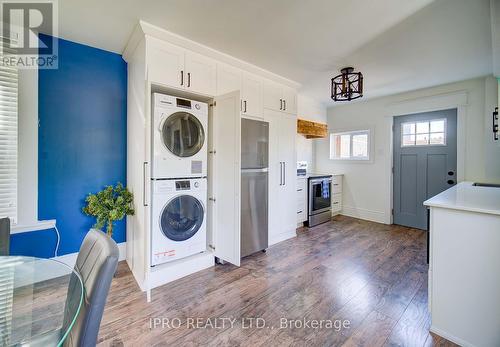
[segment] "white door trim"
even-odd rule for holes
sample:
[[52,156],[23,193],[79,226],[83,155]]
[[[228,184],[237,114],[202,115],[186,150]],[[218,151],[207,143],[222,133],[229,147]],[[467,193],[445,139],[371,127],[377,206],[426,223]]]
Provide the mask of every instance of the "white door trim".
[[388,170],[389,186],[388,193],[390,197],[390,206],[387,207],[386,212],[389,217],[389,224],[393,224],[393,217],[392,213],[393,205],[393,174],[392,170],[393,164],[393,131],[394,117],[405,115],[449,109],[457,109],[457,182],[464,181],[465,177],[466,137],[467,112],[468,100],[468,91],[461,90],[451,93],[441,94],[405,100],[387,105],[387,126],[390,133],[390,157]]

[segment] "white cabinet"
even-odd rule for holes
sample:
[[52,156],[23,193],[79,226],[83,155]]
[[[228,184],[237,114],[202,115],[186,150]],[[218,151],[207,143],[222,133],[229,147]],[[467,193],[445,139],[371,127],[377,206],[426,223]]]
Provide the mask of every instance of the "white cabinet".
[[147,56],[148,78],[150,82],[179,89],[187,90],[198,93],[208,95],[215,95],[216,85],[216,61],[204,56],[153,38],[148,38],[147,45]]
[[308,214],[307,211],[307,177],[302,177],[297,179],[297,185],[296,189],[297,193],[297,223],[299,224],[305,222],[307,219]]
[[185,50],[177,46],[152,38],[148,38],[147,45],[147,60],[148,78],[151,82],[180,88],[184,85],[185,78],[184,73]]
[[242,93],[241,109],[243,115],[251,116],[261,118],[263,117],[262,100],[262,79],[258,76],[248,73],[243,73],[241,93]]
[[295,90],[289,87],[284,86],[269,80],[264,80],[263,97],[263,104],[265,108],[288,113],[292,114],[296,114],[297,110],[297,94]]
[[342,209],[342,181],[343,175],[333,175],[332,182],[332,192],[331,199],[332,215],[336,215],[340,213]]
[[217,65],[217,95],[221,95],[229,93],[235,91],[241,90],[242,86],[242,71],[239,69],[227,64],[219,63]]
[[216,88],[216,65],[215,61],[202,55],[192,52],[186,51],[185,58],[185,64],[186,78],[185,85],[187,90],[209,95],[214,95]]
[[296,235],[297,214],[296,165],[295,143],[296,125],[296,118],[276,111],[266,110],[264,116],[269,123],[269,236],[269,244],[271,245],[289,238]]

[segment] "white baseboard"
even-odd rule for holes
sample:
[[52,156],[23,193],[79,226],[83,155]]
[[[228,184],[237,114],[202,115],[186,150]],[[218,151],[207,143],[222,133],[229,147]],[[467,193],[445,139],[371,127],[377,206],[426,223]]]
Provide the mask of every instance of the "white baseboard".
[[342,209],[341,214],[347,216],[366,220],[385,224],[389,224],[387,221],[385,213],[381,211],[370,210],[366,209],[353,207],[349,206],[343,206]]
[[477,346],[469,342],[455,336],[446,332],[445,331],[435,327],[435,326],[431,325],[430,329],[430,332],[434,333],[444,338],[461,346],[466,347],[474,347]]
[[285,232],[275,235],[269,237],[269,243],[268,241],[269,246],[273,245],[280,242],[284,241],[291,238],[296,237],[296,230],[291,230],[286,232]]
[[[72,253],[56,257],[50,258],[56,260],[65,264],[72,268],[74,267],[78,254],[78,252],[74,252],[76,253]],[[125,260],[126,258],[126,242],[122,242],[117,244],[119,249],[119,261]]]

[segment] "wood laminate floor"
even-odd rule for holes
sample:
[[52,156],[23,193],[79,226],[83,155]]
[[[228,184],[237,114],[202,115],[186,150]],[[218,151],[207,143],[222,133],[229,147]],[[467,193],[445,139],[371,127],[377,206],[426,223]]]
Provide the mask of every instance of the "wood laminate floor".
[[282,242],[269,248],[267,253],[259,253],[244,259],[241,266],[221,265],[194,274],[153,290],[151,303],[146,303],[145,296],[138,288],[126,264],[120,263],[118,273],[112,284],[99,335],[99,346],[194,346],[198,345],[229,346],[434,346],[456,346],[450,342],[429,332],[430,320],[427,305],[426,234],[419,230],[396,226],[391,226],[338,216],[328,223],[309,229],[299,230],[296,238]]

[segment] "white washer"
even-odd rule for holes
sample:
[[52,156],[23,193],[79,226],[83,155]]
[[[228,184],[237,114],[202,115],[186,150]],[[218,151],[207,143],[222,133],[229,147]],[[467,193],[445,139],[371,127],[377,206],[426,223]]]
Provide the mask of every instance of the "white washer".
[[206,179],[180,179],[176,180],[159,180],[153,181],[152,210],[152,237],[151,264],[156,265],[190,256],[206,250],[206,217],[207,183]]
[[207,145],[208,105],[204,103],[162,94],[153,93],[154,116],[152,134],[153,147],[152,178],[158,179],[165,178],[176,178],[207,177]]

